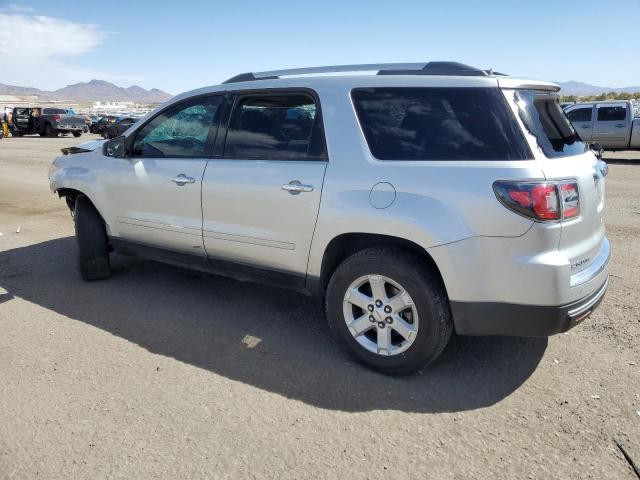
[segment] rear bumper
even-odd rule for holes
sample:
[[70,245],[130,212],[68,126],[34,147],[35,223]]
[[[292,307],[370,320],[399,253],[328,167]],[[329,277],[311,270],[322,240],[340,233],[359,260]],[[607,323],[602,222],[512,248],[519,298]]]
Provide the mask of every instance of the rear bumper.
[[569,304],[558,306],[544,306],[515,304],[492,302],[465,302],[451,301],[451,307],[457,333],[461,335],[494,335],[517,336],[548,336],[567,331],[575,326],[590,315],[597,307],[603,298],[608,286],[608,275],[604,282],[596,291],[585,297]]

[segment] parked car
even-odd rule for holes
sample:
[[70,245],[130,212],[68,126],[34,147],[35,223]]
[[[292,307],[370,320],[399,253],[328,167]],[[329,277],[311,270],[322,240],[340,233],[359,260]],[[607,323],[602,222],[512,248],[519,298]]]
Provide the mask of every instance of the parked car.
[[114,138],[121,135],[137,121],[138,119],[131,117],[118,118],[115,123],[110,123],[106,124],[103,134],[104,139],[109,139]]
[[565,109],[565,113],[584,142],[599,142],[603,148],[611,150],[640,149],[640,118],[635,117],[634,106],[631,101],[604,101],[600,102],[581,103],[573,105]]
[[[74,213],[81,277],[87,281],[110,277],[110,251],[140,255],[164,262],[302,291],[324,300],[329,328],[357,359],[388,374],[410,373],[433,361],[443,351],[454,329],[461,335],[546,336],[569,330],[591,314],[607,290],[610,251],[603,220],[605,164],[580,140],[562,112],[554,83],[513,78],[451,62],[328,67],[242,74],[220,85],[178,95],[119,137],[64,149],[50,169],[50,185]],[[321,73],[378,70],[378,75],[320,75]]]
[[10,128],[12,135],[20,137],[26,134],[39,134],[40,136],[55,137],[59,134],[71,133],[76,137],[80,137],[85,127],[85,121],[83,115],[67,114],[65,110],[60,108],[20,107],[13,108],[12,122]]
[[107,125],[115,123],[116,117],[112,115],[107,115],[109,116],[104,116],[99,119],[96,123],[92,125],[94,130],[89,130],[93,133],[103,136]]

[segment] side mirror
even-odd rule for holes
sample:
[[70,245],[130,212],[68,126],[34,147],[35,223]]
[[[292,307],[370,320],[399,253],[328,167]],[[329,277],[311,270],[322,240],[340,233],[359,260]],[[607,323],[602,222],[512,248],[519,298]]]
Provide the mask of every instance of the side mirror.
[[598,159],[601,159],[603,154],[604,150],[602,146],[599,142],[594,142],[589,144],[589,147],[591,151],[593,151]]
[[103,148],[103,155],[111,157],[126,157],[127,155],[125,144],[125,140],[126,140],[124,136],[119,136],[108,141],[104,143]]

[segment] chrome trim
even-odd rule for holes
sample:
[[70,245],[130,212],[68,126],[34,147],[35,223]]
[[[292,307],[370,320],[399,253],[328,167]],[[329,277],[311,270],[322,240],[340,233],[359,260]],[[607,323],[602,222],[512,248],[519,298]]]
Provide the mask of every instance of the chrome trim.
[[586,268],[570,277],[570,287],[572,288],[581,285],[590,281],[602,272],[608,265],[611,256],[610,243],[606,237],[603,240],[603,244],[598,254],[590,265]]
[[603,286],[598,291],[595,296],[594,296],[586,303],[579,306],[572,310],[568,310],[568,316],[573,318],[587,311],[602,298],[606,291],[608,286],[608,281],[609,279],[608,276]]
[[295,244],[293,243],[267,239],[247,236],[207,230],[203,230],[202,235],[207,238],[211,238],[219,240],[229,241],[253,245],[263,246],[287,250],[295,250]]

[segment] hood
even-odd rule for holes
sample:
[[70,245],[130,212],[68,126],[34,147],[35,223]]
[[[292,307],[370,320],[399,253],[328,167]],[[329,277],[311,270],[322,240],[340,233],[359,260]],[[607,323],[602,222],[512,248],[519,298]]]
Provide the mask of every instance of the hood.
[[93,140],[95,141],[86,142],[75,146],[62,148],[61,151],[64,155],[67,155],[93,151],[102,146],[105,142],[105,140]]

